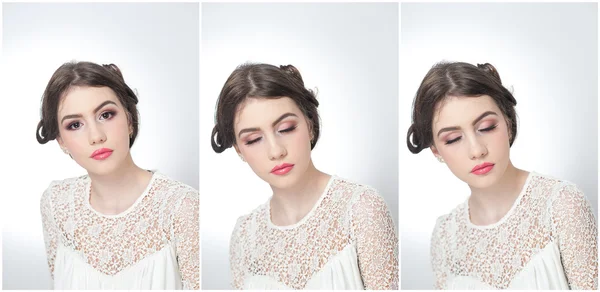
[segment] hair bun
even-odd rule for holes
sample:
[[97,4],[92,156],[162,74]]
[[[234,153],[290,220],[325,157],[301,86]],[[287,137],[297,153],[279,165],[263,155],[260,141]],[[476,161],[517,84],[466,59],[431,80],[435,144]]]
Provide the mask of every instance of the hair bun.
[[293,66],[294,65],[289,64],[287,65],[283,65],[279,66],[279,68],[288,74],[289,74],[295,79],[300,82],[301,85],[304,86],[304,83],[301,75],[298,69]]
[[477,64],[477,67],[487,73],[490,74],[501,84],[501,79],[498,72],[494,66],[489,63],[486,63],[482,64]]
[[123,76],[119,68],[115,64],[111,63],[112,64],[104,64],[101,66],[107,69],[112,72],[116,73],[120,78],[120,79],[124,80]]

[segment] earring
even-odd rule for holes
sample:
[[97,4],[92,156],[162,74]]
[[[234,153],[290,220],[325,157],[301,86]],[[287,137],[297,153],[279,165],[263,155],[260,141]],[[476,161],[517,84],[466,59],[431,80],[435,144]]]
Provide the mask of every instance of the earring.
[[240,154],[238,154],[238,155],[243,162],[246,162],[242,155]]
[[443,158],[440,156],[436,156],[438,160],[440,163],[444,163],[445,162]]
[[64,154],[70,155],[70,152],[65,148],[61,148]]

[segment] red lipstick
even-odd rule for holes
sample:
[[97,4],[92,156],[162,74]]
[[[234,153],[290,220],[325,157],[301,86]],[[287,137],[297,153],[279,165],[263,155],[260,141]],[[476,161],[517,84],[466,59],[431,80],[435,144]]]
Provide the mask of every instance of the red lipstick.
[[113,150],[111,149],[106,148],[102,148],[93,152],[90,158],[92,158],[96,160],[103,160],[107,158],[112,154]]
[[294,164],[283,163],[283,164],[276,166],[270,172],[276,175],[284,175],[291,171],[294,166]]
[[492,170],[495,164],[487,162],[485,162],[481,164],[474,167],[470,172],[476,175],[483,175],[487,173]]

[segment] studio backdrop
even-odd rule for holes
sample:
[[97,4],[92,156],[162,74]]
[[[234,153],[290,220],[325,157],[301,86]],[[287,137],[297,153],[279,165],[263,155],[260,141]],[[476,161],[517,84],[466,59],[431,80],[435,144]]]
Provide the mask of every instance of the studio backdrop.
[[51,281],[46,256],[40,212],[40,197],[51,181],[84,175],[87,172],[61,151],[56,140],[40,146],[34,136],[39,119],[42,94],[53,72],[63,63],[71,61],[89,61],[102,64],[114,63],[120,68],[126,82],[137,94],[139,99],[140,127],[136,141],[131,151],[135,163],[143,168],[157,170],[198,190],[199,184],[198,152],[199,40],[199,3],[160,4],[154,3],[121,4],[117,3],[73,3],[51,4],[25,3],[4,3],[3,8],[3,52],[1,61],[2,93],[5,111],[1,116],[3,153],[12,153],[2,158],[2,185],[4,189],[0,198],[3,242],[3,289],[50,289]]
[[238,217],[250,213],[253,209],[266,202],[272,194],[270,186],[255,175],[247,164],[241,161],[233,148],[217,155],[211,148],[210,134],[214,125],[214,112],[219,93],[228,76],[237,66],[246,62],[267,63],[277,66],[291,64],[299,70],[307,87],[316,91],[321,119],[321,136],[311,155],[315,166],[322,171],[376,188],[385,200],[397,227],[398,202],[398,3],[356,3],[322,4],[270,3],[266,4],[206,3],[202,5],[202,28],[200,126],[201,135],[200,140],[202,280],[203,289],[231,289],[231,278],[229,268],[229,241]]
[[598,173],[598,73],[597,3],[485,3],[407,3],[401,5],[400,84],[400,110],[399,114],[402,144],[400,154],[400,191],[401,267],[402,289],[432,289],[434,284],[430,260],[430,239],[437,218],[447,213],[468,198],[470,191],[467,185],[454,176],[445,164],[439,163],[428,148],[414,156],[405,145],[406,133],[411,123],[412,101],[424,76],[435,63],[442,61],[461,61],[473,64],[490,62],[498,71],[503,83],[513,94],[517,101],[518,133],[511,150],[511,160],[516,167],[570,181],[582,188],[597,217]]

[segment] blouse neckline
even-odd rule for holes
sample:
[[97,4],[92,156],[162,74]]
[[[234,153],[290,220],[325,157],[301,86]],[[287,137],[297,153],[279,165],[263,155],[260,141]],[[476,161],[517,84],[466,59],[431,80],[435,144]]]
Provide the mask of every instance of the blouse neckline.
[[93,208],[90,203],[91,189],[91,180],[89,176],[87,178],[84,190],[85,190],[84,203],[87,208],[98,216],[111,219],[120,218],[125,216],[132,212],[140,203],[147,195],[149,191],[153,185],[155,180],[159,174],[156,170],[151,170],[152,175],[150,180],[143,192],[138,197],[132,205],[122,212],[117,214],[105,214],[98,211]]
[[471,222],[470,216],[469,197],[465,202],[465,210],[464,214],[467,225],[472,228],[477,229],[483,230],[496,228],[504,223],[511,216],[529,187],[531,179],[535,174],[532,170],[528,175],[524,184],[518,196],[513,203],[511,207],[507,213],[503,215],[501,219],[494,223],[486,225],[477,225]]
[[266,210],[267,208],[266,217],[267,225],[273,229],[284,230],[289,230],[294,229],[304,224],[312,215],[315,211],[321,204],[323,200],[327,195],[333,183],[338,177],[332,174],[325,188],[317,201],[306,215],[296,223],[289,225],[282,226],[274,224],[271,219],[271,212],[270,203],[272,196],[266,203]]

